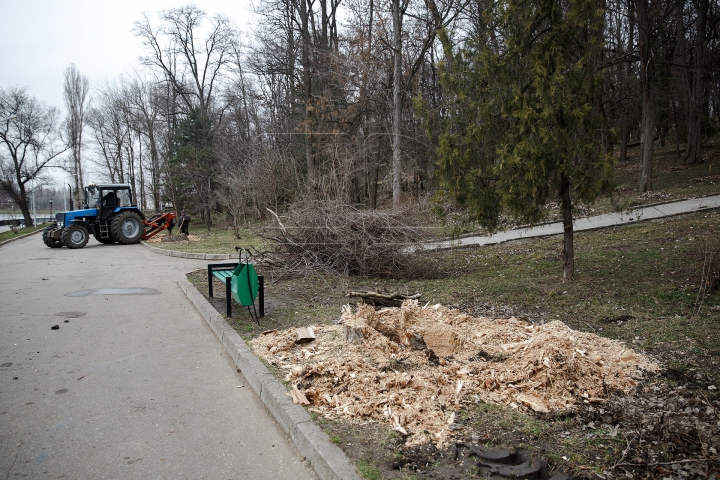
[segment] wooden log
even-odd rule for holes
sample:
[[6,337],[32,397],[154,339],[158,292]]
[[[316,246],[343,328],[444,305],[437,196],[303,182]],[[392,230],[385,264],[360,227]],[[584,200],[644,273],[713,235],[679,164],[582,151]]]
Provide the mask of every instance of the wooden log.
[[370,297],[379,298],[391,300],[398,299],[417,299],[421,297],[421,294],[419,293],[408,295],[396,293],[384,293],[373,291],[350,291],[346,293],[346,297],[363,297],[361,298]]
[[297,327],[296,330],[297,338],[295,341],[296,344],[306,343],[311,342],[315,340],[315,336],[312,327]]
[[373,291],[350,291],[346,293],[346,297],[358,297],[362,298],[364,302],[372,305],[391,306],[397,307],[401,306],[404,300],[413,299],[419,299],[422,295],[419,293],[407,295],[396,293],[385,293]]

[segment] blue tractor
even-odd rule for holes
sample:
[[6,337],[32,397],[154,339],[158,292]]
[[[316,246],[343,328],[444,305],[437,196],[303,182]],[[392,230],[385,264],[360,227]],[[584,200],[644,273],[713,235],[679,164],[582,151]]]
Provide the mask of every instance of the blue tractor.
[[44,229],[42,237],[44,242],[48,247],[57,248],[64,246],[73,249],[85,247],[91,233],[99,243],[109,244],[115,243],[124,244],[134,244],[166,228],[171,228],[175,213],[158,215],[146,221],[143,213],[132,201],[131,189],[129,185],[121,184],[111,184],[101,185],[91,184],[85,188],[85,198],[83,209],[56,213],[56,223]]

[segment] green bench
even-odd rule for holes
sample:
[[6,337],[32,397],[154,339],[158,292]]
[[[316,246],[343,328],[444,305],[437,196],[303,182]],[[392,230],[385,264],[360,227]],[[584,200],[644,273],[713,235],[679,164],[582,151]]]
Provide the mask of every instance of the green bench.
[[242,306],[254,306],[256,297],[258,301],[258,318],[256,318],[259,325],[259,318],[264,318],[264,276],[256,274],[253,264],[236,262],[234,263],[210,264],[207,267],[208,277],[209,297],[213,298],[213,279],[217,279],[225,285],[226,305],[226,314],[229,319],[232,315],[232,299]]

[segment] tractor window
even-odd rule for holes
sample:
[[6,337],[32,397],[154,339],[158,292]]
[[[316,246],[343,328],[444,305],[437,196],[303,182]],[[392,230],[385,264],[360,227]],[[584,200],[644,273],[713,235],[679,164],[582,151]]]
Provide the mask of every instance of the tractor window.
[[99,189],[92,187],[86,189],[86,204],[89,206],[94,206],[99,204],[100,200],[100,194]]
[[104,190],[102,193],[102,207],[114,207],[118,206],[117,203],[116,195],[115,191],[111,190]]
[[117,197],[117,206],[131,206],[132,204],[130,193],[130,190],[118,190],[116,191]]

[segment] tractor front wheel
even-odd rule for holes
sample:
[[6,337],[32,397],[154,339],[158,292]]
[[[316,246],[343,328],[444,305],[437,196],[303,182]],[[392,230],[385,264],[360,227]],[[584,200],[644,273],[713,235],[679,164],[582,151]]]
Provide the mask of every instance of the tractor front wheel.
[[63,246],[63,242],[54,238],[54,232],[59,229],[56,226],[52,225],[45,228],[42,233],[42,237],[43,241],[48,247],[53,248],[60,248]]
[[63,230],[61,238],[64,245],[71,249],[83,248],[87,243],[89,238],[89,234],[86,228],[81,225],[70,225]]
[[112,219],[111,226],[111,232],[112,236],[118,243],[125,244],[133,244],[139,242],[143,235],[144,231],[144,224],[142,218],[137,212],[130,211],[120,213]]

